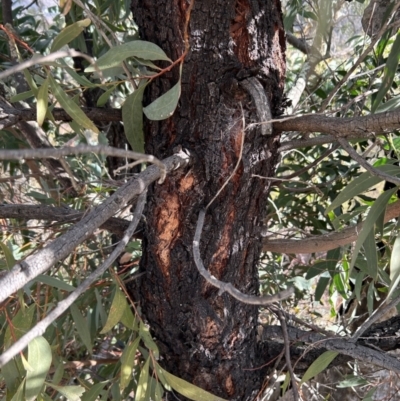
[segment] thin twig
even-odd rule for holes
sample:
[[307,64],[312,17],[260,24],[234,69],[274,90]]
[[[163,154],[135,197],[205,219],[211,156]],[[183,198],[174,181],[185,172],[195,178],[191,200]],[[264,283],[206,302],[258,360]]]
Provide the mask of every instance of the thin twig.
[[164,181],[166,174],[166,169],[164,164],[160,160],[153,156],[140,153],[128,150],[101,145],[94,146],[86,145],[80,145],[75,147],[52,148],[32,149],[4,150],[0,150],[0,160],[15,160],[39,158],[43,159],[54,158],[59,158],[63,156],[76,155],[86,153],[93,153],[116,157],[128,158],[137,160],[137,163],[142,163],[146,162],[154,164],[158,166],[162,173],[160,179],[160,184]]
[[295,374],[291,363],[290,346],[290,342],[287,329],[286,320],[280,309],[276,308],[270,308],[271,311],[276,314],[281,324],[281,327],[284,340],[285,356],[286,364],[291,378],[293,394],[294,401],[300,401],[300,396],[298,390]]
[[377,169],[370,165],[363,157],[359,155],[349,143],[346,139],[337,137],[337,140],[343,148],[349,155],[352,159],[356,161],[363,167],[373,175],[379,177],[396,185],[400,187],[400,178],[395,177]]
[[105,272],[118,257],[122,253],[136,229],[141,217],[145,203],[147,190],[146,190],[139,196],[133,218],[124,236],[111,254],[98,269],[93,272],[65,299],[58,304],[44,319],[37,324],[0,356],[0,367],[4,366],[9,361],[19,353],[23,351],[33,339],[43,334],[47,328],[51,324],[74,303],[76,299],[88,289],[96,280],[100,276]]
[[225,291],[238,300],[244,303],[254,305],[269,305],[275,302],[278,302],[288,298],[294,293],[294,288],[292,287],[286,290],[279,292],[276,294],[262,297],[244,294],[235,288],[232,284],[223,282],[219,280],[209,273],[209,271],[205,268],[201,258],[199,246],[205,217],[205,211],[204,209],[200,211],[197,223],[193,244],[193,253],[196,266],[200,274],[211,284],[220,290],[218,295],[222,295]]

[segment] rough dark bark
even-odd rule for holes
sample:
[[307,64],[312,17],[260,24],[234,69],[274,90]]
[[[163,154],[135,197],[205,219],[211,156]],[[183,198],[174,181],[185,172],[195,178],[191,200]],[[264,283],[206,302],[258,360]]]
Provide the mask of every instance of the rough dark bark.
[[[243,117],[247,123],[258,121],[255,106],[247,92],[238,84],[239,76],[255,75],[262,82],[275,115],[281,103],[285,70],[285,42],[279,1],[251,0],[194,0],[189,26],[190,51],[183,66],[182,93],[178,108],[173,116],[166,121],[145,123],[146,151],[159,157],[171,154],[174,147],[180,145],[194,154],[196,161],[190,170],[167,178],[164,184],[155,186],[149,197],[146,214],[147,222],[141,268],[146,273],[139,284],[142,311],[157,339],[164,358],[163,363],[168,370],[205,389],[230,400],[246,400],[261,387],[261,370],[257,370],[256,330],[258,311],[256,307],[241,304],[226,294],[220,296],[199,274],[193,262],[192,243],[199,210],[205,207],[232,172],[239,156],[242,136],[245,135],[242,161],[234,176],[207,212],[201,247],[204,262],[215,277],[230,282],[243,292],[255,295],[258,291],[257,264],[261,250],[259,231],[265,212],[269,187],[265,182],[252,178],[252,174],[272,176],[277,160],[278,137],[262,136],[260,127],[244,130]],[[176,59],[185,51],[183,30],[188,4],[187,0],[132,0],[132,10],[141,38],[159,44],[172,59]],[[152,83],[144,98],[148,104],[177,83],[179,72],[177,68]]]

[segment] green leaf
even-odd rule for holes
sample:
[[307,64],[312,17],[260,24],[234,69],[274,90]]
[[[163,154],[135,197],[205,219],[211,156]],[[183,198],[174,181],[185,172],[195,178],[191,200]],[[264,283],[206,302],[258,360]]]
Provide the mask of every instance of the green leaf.
[[120,320],[124,312],[126,307],[128,306],[126,300],[125,296],[121,290],[117,286],[116,288],[114,296],[111,306],[107,321],[104,327],[99,333],[104,334],[110,331],[114,327],[115,327]]
[[220,397],[214,395],[186,381],[177,377],[161,368],[158,364],[157,366],[157,370],[160,370],[163,374],[169,385],[176,391],[186,397],[194,401],[227,401]]
[[[11,400],[12,401],[25,401],[24,392],[25,382],[25,378],[20,384],[18,387],[17,391],[16,391]],[[10,389],[8,387],[7,389],[7,395],[11,394],[10,393]]]
[[128,386],[129,382],[133,379],[132,372],[133,367],[135,363],[135,357],[136,353],[140,340],[139,336],[129,345],[125,348],[123,353],[121,357],[121,367],[120,390],[121,392]]
[[126,327],[131,330],[136,331],[137,331],[137,323],[135,318],[130,307],[127,302],[126,307],[120,319],[120,322]]
[[62,30],[55,38],[51,47],[51,52],[55,52],[61,48],[65,45],[69,43],[79,35],[85,28],[89,26],[91,22],[89,18],[83,19],[85,20],[78,21],[67,27]]
[[390,276],[391,282],[387,296],[389,299],[393,292],[397,289],[400,279],[400,234],[395,240],[391,256],[390,265]]
[[[155,44],[147,41],[136,40],[131,42],[125,43],[119,46],[113,47],[97,60],[97,67],[101,70],[117,66],[125,60],[131,57],[141,58],[145,60],[162,60],[172,62],[161,48]],[[90,66],[85,69],[85,72],[94,72],[95,70],[94,66]]]
[[368,275],[375,280],[377,279],[378,275],[378,261],[376,245],[374,230],[370,230],[368,233],[366,238],[363,244],[364,251],[367,262],[368,270]]
[[10,271],[16,263],[16,261],[13,255],[11,250],[2,242],[0,242],[0,246],[5,256],[7,267]]
[[135,401],[143,401],[146,399],[146,395],[149,383],[149,369],[150,357],[148,357],[142,369],[141,370],[137,388],[135,397]]
[[4,338],[4,345],[5,349],[9,348],[12,342],[16,341],[29,331],[32,325],[34,314],[36,310],[36,305],[32,304],[26,309],[21,308],[17,313],[12,320],[12,333],[9,324],[7,326]]
[[105,385],[109,383],[109,380],[98,383],[97,383],[92,386],[84,393],[82,397],[82,401],[95,401],[99,399],[99,396],[105,386]]
[[367,307],[369,315],[371,315],[372,314],[374,310],[375,288],[374,282],[371,282],[369,285],[367,292]]
[[130,95],[126,99],[122,108],[122,119],[123,119],[125,135],[129,143],[134,151],[144,153],[143,117],[143,111],[142,100],[144,91],[147,85],[147,81],[145,81]]
[[181,91],[181,81],[179,80],[177,84],[160,97],[144,108],[143,111],[148,119],[157,121],[169,118],[172,115],[176,108],[180,97]]
[[400,58],[400,31],[399,31],[393,44],[385,66],[384,71],[384,76],[381,85],[373,103],[371,107],[371,111],[373,114],[381,103],[384,97],[391,87],[396,73]]
[[399,108],[400,106],[400,96],[396,96],[384,103],[382,103],[377,107],[376,111],[377,113],[381,113]]
[[49,76],[50,81],[50,85],[52,89],[53,93],[57,100],[64,109],[73,120],[78,124],[84,128],[89,129],[93,131],[98,134],[99,132],[98,128],[94,124],[85,114],[77,104],[68,96],[66,94],[53,78],[52,76]]
[[25,391],[25,396],[27,401],[35,400],[42,388],[51,365],[52,357],[51,349],[49,344],[44,337],[40,336],[31,341],[28,346],[28,362],[32,369],[27,371]]
[[366,239],[371,231],[375,236],[375,232],[374,228],[375,224],[382,212],[386,207],[388,202],[393,194],[397,191],[397,187],[389,190],[382,193],[376,200],[372,206],[364,222],[361,230],[358,236],[353,252],[351,264],[351,268],[353,268],[355,264],[358,254]]
[[11,97],[10,100],[11,104],[12,103],[24,100],[34,96],[34,92],[32,90],[28,90],[30,91],[23,92]]
[[97,101],[96,105],[99,107],[100,107],[104,106],[107,102],[109,98],[117,86],[118,85],[113,85],[106,91],[101,95]]
[[71,292],[75,290],[76,289],[73,285],[68,284],[61,280],[54,277],[49,276],[41,274],[36,277],[34,281],[37,282],[41,282],[55,288],[66,291]]
[[328,284],[330,280],[330,277],[322,276],[321,276],[316,287],[315,294],[315,301],[319,302],[323,295]]
[[[335,199],[328,207],[325,212],[326,213],[332,210],[363,192],[367,191],[368,189],[384,180],[380,177],[372,176],[369,172],[365,172],[355,179],[349,184],[345,188]],[[395,176],[400,176],[400,167],[393,165],[390,164],[376,167],[379,170],[388,174]]]
[[85,388],[84,387],[79,385],[75,386],[57,386],[53,384],[49,383],[45,383],[57,391],[62,395],[67,398],[68,401],[81,401],[81,395],[85,392]]
[[75,325],[77,331],[84,344],[89,352],[90,353],[92,353],[92,345],[91,336],[88,328],[88,324],[76,305],[72,304],[70,307],[71,312]]
[[309,367],[305,373],[300,383],[300,386],[304,383],[316,376],[318,374],[325,370],[338,354],[338,352],[332,351],[326,351],[317,358]]
[[158,347],[152,338],[148,327],[141,321],[140,325],[139,334],[145,344],[146,347],[150,350],[152,350],[157,360],[159,357],[159,352]]
[[47,77],[43,82],[42,86],[40,87],[38,91],[37,102],[37,121],[39,126],[43,126],[42,125],[46,116],[48,105],[48,86],[49,80]]

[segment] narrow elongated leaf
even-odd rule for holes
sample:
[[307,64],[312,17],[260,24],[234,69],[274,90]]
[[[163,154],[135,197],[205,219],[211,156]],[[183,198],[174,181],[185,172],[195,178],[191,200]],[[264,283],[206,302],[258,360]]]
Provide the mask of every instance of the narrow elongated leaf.
[[388,101],[379,105],[376,110],[377,113],[381,113],[399,108],[400,106],[400,95],[394,97]]
[[35,400],[43,386],[52,361],[52,355],[50,346],[44,337],[40,336],[31,341],[28,346],[28,362],[32,369],[27,371],[26,379],[25,394],[26,400],[29,401]]
[[124,312],[126,307],[128,306],[126,300],[125,296],[117,286],[114,296],[109,313],[106,324],[102,330],[101,329],[101,334],[104,334],[111,330],[120,320]]
[[374,230],[370,230],[364,242],[363,246],[368,268],[368,274],[376,281],[378,274],[378,261],[376,245]]
[[135,397],[135,401],[143,401],[146,399],[146,395],[149,384],[149,369],[150,357],[148,357],[140,373],[138,384]]
[[148,349],[153,351],[153,352],[155,356],[157,360],[159,356],[159,351],[157,346],[153,339],[152,338],[148,327],[141,321],[140,325],[139,334]]
[[144,153],[143,117],[143,111],[142,100],[144,91],[147,85],[147,81],[144,82],[126,99],[122,108],[122,116],[126,138],[134,151]]
[[85,114],[77,104],[68,96],[66,94],[53,78],[49,75],[49,80],[52,91],[57,100],[64,109],[73,120],[78,124],[83,127],[91,130],[98,134],[99,132],[98,128],[94,124]]
[[400,279],[400,234],[396,239],[393,248],[391,256],[390,265],[390,276],[391,282],[388,293],[388,298],[392,295],[393,291],[397,289]]
[[39,126],[43,126],[42,125],[46,116],[48,105],[48,83],[49,81],[47,77],[43,82],[42,86],[40,87],[38,91],[37,102],[37,121]]
[[12,268],[16,263],[16,261],[10,249],[2,242],[0,242],[0,247],[4,253],[7,266],[7,267],[10,271]]
[[[368,189],[384,180],[379,177],[373,176],[368,172],[362,174],[351,182],[335,199],[328,207],[325,212],[326,214],[332,210],[363,192],[367,191]],[[375,167],[379,170],[388,174],[395,176],[400,176],[400,167],[398,166],[388,164],[386,165]]]
[[113,92],[115,89],[117,85],[114,85],[111,87],[100,96],[96,103],[98,107],[101,107],[105,105]]
[[120,389],[121,393],[127,386],[132,379],[132,370],[135,363],[135,357],[136,353],[140,340],[139,336],[129,345],[125,348],[123,353],[121,357],[121,368]]
[[148,119],[157,121],[169,118],[172,115],[176,108],[180,97],[181,91],[181,83],[179,79],[179,82],[164,94],[158,98],[149,105],[144,108],[143,111]]
[[315,301],[319,302],[324,293],[327,286],[330,280],[330,277],[322,276],[321,276],[318,282],[315,292]]
[[54,389],[67,398],[68,401],[81,401],[81,395],[84,393],[85,389],[84,387],[79,385],[75,386],[57,386],[50,383],[46,383],[46,384]]
[[370,210],[359,234],[354,248],[351,264],[351,268],[353,268],[355,264],[358,254],[366,239],[370,232],[371,232],[375,235],[374,225],[384,209],[385,209],[390,198],[397,190],[397,187],[389,190],[382,193],[376,200]]
[[91,337],[87,322],[75,304],[72,304],[70,308],[73,319],[74,320],[76,329],[79,335],[89,352],[92,353],[92,344]]
[[[145,41],[138,40],[130,42],[112,48],[97,60],[97,67],[101,70],[117,66],[125,60],[131,57],[141,58],[145,60],[158,60],[171,61],[160,47],[153,43]],[[85,69],[85,72],[91,72],[95,71],[94,66],[90,66]]]
[[34,281],[39,282],[41,282],[55,288],[66,291],[70,292],[75,290],[76,288],[73,286],[58,279],[57,278],[45,275],[38,275]]
[[[25,382],[25,378],[20,384],[16,392],[12,398],[11,401],[25,401],[24,392]],[[7,392],[9,395],[9,390],[11,389],[6,389],[8,390]]]
[[20,93],[10,98],[10,102],[12,103],[27,99],[34,96],[34,92],[32,90],[28,90],[30,91]]
[[177,377],[161,368],[158,364],[158,369],[156,370],[161,370],[165,378],[170,386],[176,391],[186,397],[194,401],[227,401],[220,397],[214,395],[186,381]]
[[338,354],[338,352],[332,351],[326,351],[317,358],[309,367],[305,373],[301,381],[300,386],[305,382],[306,382],[314,377],[318,374],[325,370]]
[[384,97],[391,87],[396,73],[400,58],[400,31],[399,31],[393,44],[385,66],[384,71],[384,76],[381,85],[373,103],[371,109],[371,111],[373,114],[381,103]]
[[69,43],[81,33],[84,29],[90,25],[91,22],[89,18],[76,22],[68,26],[61,31],[55,38],[51,47],[51,52],[55,52],[65,45]]
[[105,386],[105,385],[109,383],[109,380],[98,383],[97,383],[90,387],[90,389],[84,393],[82,397],[82,401],[95,401],[99,399],[99,396]]
[[12,321],[12,332],[9,324],[7,326],[4,338],[4,345],[5,349],[9,348],[12,343],[13,342],[19,339],[30,330],[36,308],[36,304],[32,304],[26,309],[21,308],[14,317]]

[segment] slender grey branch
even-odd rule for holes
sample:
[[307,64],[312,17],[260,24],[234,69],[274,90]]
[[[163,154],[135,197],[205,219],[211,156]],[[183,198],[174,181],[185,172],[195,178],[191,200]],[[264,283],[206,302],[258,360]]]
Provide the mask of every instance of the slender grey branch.
[[[100,226],[119,210],[143,192],[150,184],[159,179],[162,173],[160,169],[156,166],[150,166],[136,177],[128,182],[120,188],[102,204],[96,207],[68,231],[45,247],[14,266],[4,277],[0,278],[0,303],[37,276],[43,273],[52,267],[57,262],[67,257],[77,246],[83,242]],[[181,151],[179,153],[164,160],[163,161],[167,172],[173,171],[189,164],[190,159],[188,154]]]
[[396,185],[400,187],[400,178],[390,175],[379,170],[370,165],[363,157],[359,155],[349,143],[346,139],[342,138],[337,138],[337,140],[343,148],[349,155],[352,158],[373,175],[379,177]]
[[294,292],[294,288],[292,287],[276,294],[262,297],[244,294],[238,290],[230,283],[226,283],[219,280],[209,273],[209,271],[205,268],[201,258],[199,246],[205,217],[205,211],[204,209],[200,211],[197,223],[193,244],[193,255],[196,266],[199,272],[206,280],[208,282],[220,290],[218,295],[222,295],[225,291],[241,302],[254,305],[268,305],[289,298]]
[[290,348],[290,343],[286,321],[286,319],[281,310],[277,308],[270,308],[271,311],[276,314],[281,324],[281,328],[284,340],[285,352],[285,356],[286,364],[291,378],[294,400],[295,401],[301,400],[300,399],[299,393],[298,389],[295,375],[291,361]]
[[37,337],[42,335],[50,324],[52,323],[72,305],[78,297],[86,291],[96,280],[100,276],[105,272],[124,250],[129,241],[136,229],[141,217],[145,203],[147,190],[145,190],[139,197],[133,217],[132,221],[123,237],[111,254],[102,264],[102,265],[88,276],[67,298],[57,304],[57,305],[44,319],[37,324],[9,348],[0,356],[0,368],[25,349],[32,340]]
[[2,150],[0,150],[0,160],[15,160],[39,158],[44,159],[55,158],[59,158],[63,156],[83,154],[84,153],[93,153],[116,157],[120,157],[138,160],[139,163],[148,162],[157,165],[161,171],[161,175],[160,179],[162,183],[165,178],[166,172],[165,167],[161,161],[152,155],[148,155],[128,150],[101,145],[94,146],[86,145],[80,145],[75,147],[52,148],[34,149]]
[[356,342],[365,332],[368,328],[393,308],[399,304],[400,300],[400,295],[388,303],[388,299],[377,308],[362,325],[358,328],[349,341],[352,342]]

